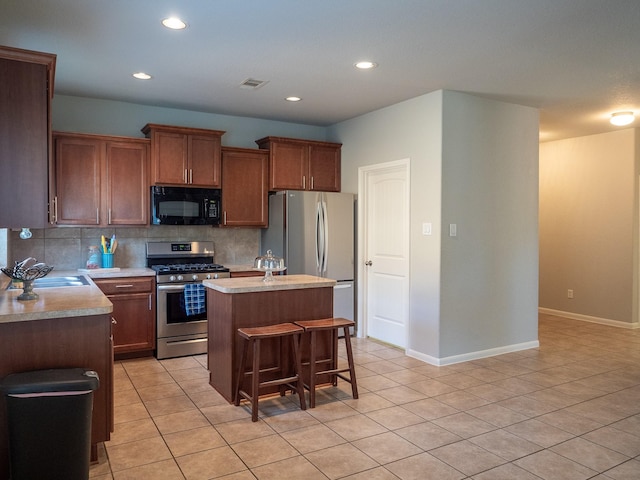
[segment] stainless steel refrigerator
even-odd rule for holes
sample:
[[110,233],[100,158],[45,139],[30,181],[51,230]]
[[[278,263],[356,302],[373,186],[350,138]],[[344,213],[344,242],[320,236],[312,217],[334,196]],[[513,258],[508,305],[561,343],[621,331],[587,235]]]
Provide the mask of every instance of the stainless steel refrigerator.
[[284,258],[288,274],[309,274],[333,279],[337,281],[334,291],[334,316],[355,320],[355,273],[354,262],[355,240],[355,195],[346,193],[311,192],[303,191],[283,191],[269,196],[269,227],[261,232],[261,254],[265,254],[269,248],[275,256]]

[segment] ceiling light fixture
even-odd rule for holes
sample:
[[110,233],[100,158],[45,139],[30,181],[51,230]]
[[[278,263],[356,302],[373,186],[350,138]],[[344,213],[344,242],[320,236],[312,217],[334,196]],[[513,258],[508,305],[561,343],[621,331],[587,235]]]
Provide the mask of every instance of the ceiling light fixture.
[[293,96],[289,96],[284,99],[290,102],[298,102],[302,100],[302,98],[301,97]]
[[377,67],[377,65],[375,62],[367,61],[362,61],[355,63],[354,66],[359,69],[365,70],[370,69]]
[[147,74],[143,72],[138,72],[131,75],[137,79],[143,80],[147,80],[152,78],[151,75]]
[[625,126],[630,124],[634,122],[635,116],[633,112],[629,111],[625,111],[623,112],[616,112],[611,114],[610,123],[617,126]]
[[162,20],[162,24],[166,27],[171,29],[178,30],[185,29],[187,24],[180,19],[176,17],[170,17]]

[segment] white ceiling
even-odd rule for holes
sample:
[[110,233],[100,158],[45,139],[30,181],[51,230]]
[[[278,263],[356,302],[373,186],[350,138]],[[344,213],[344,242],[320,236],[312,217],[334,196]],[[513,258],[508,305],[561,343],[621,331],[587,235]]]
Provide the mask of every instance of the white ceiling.
[[[640,0],[25,0],[0,0],[0,44],[57,54],[55,93],[108,99],[225,114],[326,126],[439,89],[455,90],[538,108],[541,113],[541,141],[611,131],[607,114],[619,110],[633,110],[640,114]],[[180,15],[189,25],[185,31],[169,31],[159,23],[169,15]],[[239,84],[248,77],[269,82],[257,90],[240,89]],[[352,65],[363,58],[379,63],[378,69],[358,72]],[[130,77],[136,70],[152,74],[153,80],[141,81]],[[296,104],[283,101],[290,94],[304,98]]]

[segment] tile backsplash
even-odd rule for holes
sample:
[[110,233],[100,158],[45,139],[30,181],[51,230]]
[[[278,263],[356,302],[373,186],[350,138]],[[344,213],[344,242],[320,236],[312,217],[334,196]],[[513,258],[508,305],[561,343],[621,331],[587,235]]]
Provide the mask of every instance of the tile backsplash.
[[20,230],[9,230],[7,245],[7,264],[13,265],[13,261],[31,257],[53,266],[58,270],[74,270],[85,267],[88,253],[88,246],[99,245],[101,236],[110,237],[115,234],[118,241],[118,247],[114,257],[114,266],[122,268],[145,267],[145,246],[148,241],[214,241],[214,262],[225,265],[253,264],[255,257],[259,255],[260,229],[228,228],[213,228],[209,226],[148,226],[150,227],[102,228],[62,227],[46,229],[32,229],[32,239],[22,240],[19,236]]

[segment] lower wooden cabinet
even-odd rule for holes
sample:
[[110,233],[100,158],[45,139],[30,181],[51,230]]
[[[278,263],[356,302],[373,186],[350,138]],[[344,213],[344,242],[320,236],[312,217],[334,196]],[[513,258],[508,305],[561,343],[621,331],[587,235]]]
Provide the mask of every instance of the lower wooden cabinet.
[[105,294],[113,304],[112,323],[112,329],[114,345],[114,353],[116,357],[124,355],[128,356],[150,354],[156,347],[155,277],[120,277],[122,278],[94,279],[95,283]]

